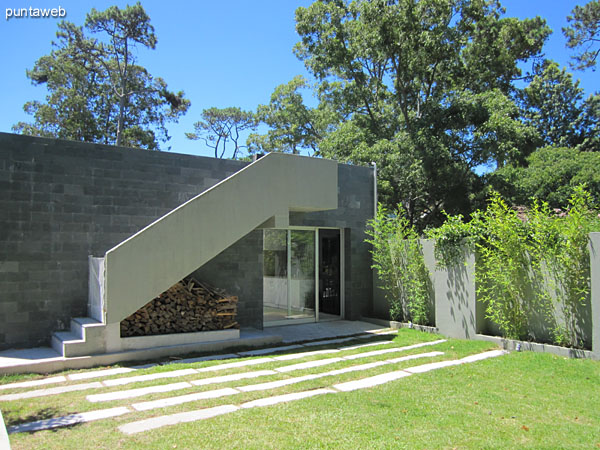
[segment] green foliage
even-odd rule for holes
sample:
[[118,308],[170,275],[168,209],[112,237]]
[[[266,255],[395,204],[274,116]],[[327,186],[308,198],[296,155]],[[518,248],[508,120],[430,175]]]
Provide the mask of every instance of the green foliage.
[[194,123],[194,132],[185,134],[187,138],[193,140],[203,139],[208,147],[214,148],[214,158],[223,158],[228,148],[227,146],[230,141],[233,145],[232,159],[237,159],[244,147],[239,142],[241,131],[255,129],[257,125],[257,120],[252,112],[244,111],[237,107],[219,108],[213,107],[208,109],[204,109],[201,116],[202,120]]
[[[431,239],[435,240],[435,245],[434,252],[437,263],[440,267],[449,268],[459,265],[463,262],[464,254],[464,248],[474,250],[476,241],[475,238],[478,234],[474,230],[480,220],[473,220],[470,222],[465,222],[462,215],[449,215],[444,211],[446,218],[445,222],[439,227],[426,229],[426,236]],[[479,217],[479,213],[475,213],[474,217]]]
[[272,94],[268,105],[259,105],[256,114],[257,120],[266,124],[270,128],[265,135],[251,134],[248,138],[247,142],[251,153],[277,151],[297,154],[303,149],[309,149],[316,153],[318,149],[317,143],[321,137],[322,130],[319,129],[320,119],[319,110],[305,107],[301,91],[309,87],[307,81],[301,76],[297,76],[288,83],[278,86]]
[[557,299],[564,317],[564,323],[556,323],[554,329],[555,340],[559,345],[576,346],[582,346],[582,341],[579,331],[582,325],[581,308],[589,301],[590,287],[590,273],[588,244],[590,231],[600,231],[600,217],[597,206],[589,193],[579,186],[575,191],[569,202],[568,214],[561,219],[555,219],[556,224],[555,243],[547,237],[538,247],[543,253],[539,254],[552,276],[551,279],[556,280],[554,295]]
[[387,291],[387,298],[390,304],[390,314],[393,320],[411,321],[415,323],[424,325],[428,324],[430,295],[429,280],[429,273],[425,265],[418,234],[400,209],[394,215],[390,215],[389,211],[380,204],[378,209],[376,218],[368,222],[367,234],[372,238],[366,241],[372,244],[373,264],[372,268],[376,269],[379,277],[383,283],[382,287]]
[[534,200],[531,208],[518,210],[508,206],[498,193],[493,193],[485,211],[476,213],[468,223],[463,223],[461,216],[448,216],[444,226],[428,232],[429,237],[436,238],[436,257],[447,267],[459,263],[462,247],[466,246],[477,252],[477,261],[475,273],[478,300],[486,304],[486,317],[496,323],[505,337],[516,339],[534,338],[531,319],[542,316],[556,344],[572,347],[583,346],[582,325],[582,309],[590,297],[590,276],[588,242],[590,232],[600,230],[600,217],[592,197],[581,185],[574,189],[566,212],[551,209],[548,203]]
[[567,38],[567,46],[573,49],[577,49],[578,53],[572,57],[574,61],[572,64],[573,68],[582,70],[591,67],[594,71],[600,51],[600,0],[592,0],[583,6],[576,6],[572,11],[572,16],[567,16],[567,21],[572,24],[569,27],[563,28],[563,32]]
[[440,222],[442,208],[453,214],[471,212],[473,196],[481,190],[481,181],[472,169],[478,165],[509,162],[531,152],[535,130],[519,120],[519,110],[511,99],[514,80],[523,76],[518,64],[538,55],[550,31],[542,19],[501,18],[502,10],[498,2],[475,0],[383,0],[359,1],[317,1],[308,7],[296,10],[297,31],[301,38],[294,51],[316,79],[319,108],[324,119],[320,126],[319,153],[326,157],[361,164],[376,162],[381,169],[379,191],[386,206],[402,204],[410,222],[420,228]]
[[[541,305],[537,295],[540,291],[537,273],[531,271],[532,256],[531,243],[528,238],[527,226],[517,215],[516,211],[508,207],[497,193],[491,199],[486,211],[482,216],[484,231],[478,238],[476,245],[479,256],[476,267],[476,284],[478,300],[486,304],[487,317],[498,324],[505,337],[516,339],[526,338],[528,329],[527,318]],[[537,261],[533,261],[534,265],[538,266]]]
[[513,204],[520,205],[528,204],[530,198],[548,202],[550,208],[560,208],[567,205],[577,186],[584,183],[588,191],[596,201],[600,201],[600,156],[600,152],[583,152],[566,148],[554,148],[548,147],[536,151],[528,158],[526,167],[510,165],[502,168],[489,175],[490,185]]
[[520,96],[522,101],[523,117],[525,123],[534,127],[539,136],[539,145],[563,147],[568,147],[580,150],[600,150],[600,95],[595,94],[584,100],[583,96],[584,90],[579,87],[579,81],[573,81],[572,75],[552,61],[545,61],[541,68],[541,72],[534,76],[530,84],[520,92]]
[[26,73],[34,85],[45,84],[48,91],[45,102],[32,101],[25,104],[24,109],[35,118],[32,124],[21,122],[12,127],[14,131],[26,134],[91,142],[157,149],[160,142],[166,142],[169,138],[166,127],[166,122],[175,121],[186,112],[190,105],[183,92],[170,92],[164,80],[152,76],[144,67],[137,65],[133,51],[138,44],[151,49],[155,49],[156,37],[148,17],[141,5],[137,4],[122,9],[112,6],[102,13],[92,9],[85,22],[85,29],[64,21],[58,24],[57,39],[50,54],[39,58],[32,70]]

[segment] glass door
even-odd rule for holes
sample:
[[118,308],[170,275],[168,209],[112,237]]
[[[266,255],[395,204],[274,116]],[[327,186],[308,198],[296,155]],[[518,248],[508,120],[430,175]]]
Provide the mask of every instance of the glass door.
[[341,249],[340,230],[330,229],[318,229],[319,246],[319,278],[319,320],[335,319],[339,319],[341,314]]
[[263,236],[263,320],[265,326],[291,323],[312,322],[316,320],[315,235],[315,230],[288,230],[266,229]]

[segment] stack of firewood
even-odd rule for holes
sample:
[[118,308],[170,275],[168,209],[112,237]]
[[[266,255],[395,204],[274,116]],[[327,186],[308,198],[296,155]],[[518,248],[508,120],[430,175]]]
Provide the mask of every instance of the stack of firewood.
[[191,277],[188,277],[177,283],[120,323],[121,337],[141,336],[229,329],[240,327],[236,321],[237,305],[238,298],[234,296],[228,296],[223,290],[214,288]]

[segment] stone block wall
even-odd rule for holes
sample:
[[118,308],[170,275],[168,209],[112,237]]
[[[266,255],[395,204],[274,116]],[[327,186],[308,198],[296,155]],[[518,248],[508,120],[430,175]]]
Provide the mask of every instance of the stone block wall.
[[338,210],[309,213],[290,214],[290,225],[335,227],[344,229],[345,277],[345,318],[349,320],[357,320],[362,316],[368,317],[372,315],[373,277],[372,279],[370,245],[365,242],[366,236],[365,231],[367,221],[373,217],[374,205],[374,193],[373,172],[372,168],[338,164]]
[[88,255],[101,256],[109,249],[177,206],[245,166],[243,162],[57,140],[0,133],[0,349],[48,344],[52,331],[69,328],[70,318],[87,315]]

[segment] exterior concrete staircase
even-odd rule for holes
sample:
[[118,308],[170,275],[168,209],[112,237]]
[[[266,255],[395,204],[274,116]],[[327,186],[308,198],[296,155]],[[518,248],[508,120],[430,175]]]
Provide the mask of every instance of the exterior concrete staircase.
[[90,317],[83,317],[81,318],[72,318],[70,324],[70,331],[59,332],[55,332],[52,337],[52,348],[64,357],[74,357],[95,354],[99,352],[98,343],[103,343],[106,325]]
[[[271,153],[261,158],[173,210],[107,252],[103,258],[90,258],[90,276],[88,310],[89,318],[71,319],[71,332],[56,332],[52,338],[52,347],[65,357],[117,352],[134,348],[147,348],[193,340],[195,336],[175,335],[120,338],[120,322],[177,282],[206,263],[254,229],[275,227],[282,228],[289,226],[289,211],[317,211],[337,209],[337,163],[333,161],[280,153]],[[223,339],[240,330],[223,330],[213,332],[199,333],[210,339]]]

